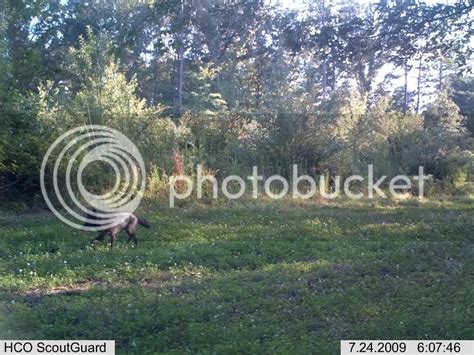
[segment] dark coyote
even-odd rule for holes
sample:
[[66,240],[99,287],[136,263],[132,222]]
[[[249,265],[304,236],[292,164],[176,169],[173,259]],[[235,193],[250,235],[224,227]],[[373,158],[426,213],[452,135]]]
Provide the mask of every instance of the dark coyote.
[[[100,241],[103,241],[106,234],[109,234],[111,239],[111,248],[113,248],[116,236],[119,233],[123,230],[125,230],[129,237],[128,240],[129,243],[132,239],[137,246],[138,239],[137,241],[136,233],[137,225],[139,224],[147,228],[151,228],[149,222],[145,219],[141,217],[135,215],[131,213],[120,213],[115,216],[114,219],[115,220],[110,228],[103,230],[99,231],[97,236],[92,241],[93,246],[95,247],[96,243]],[[100,220],[100,217],[93,215],[87,214],[87,220],[84,224],[85,227],[97,227],[101,225],[98,223],[94,223],[94,220]],[[93,208],[93,212],[97,212],[95,208]]]

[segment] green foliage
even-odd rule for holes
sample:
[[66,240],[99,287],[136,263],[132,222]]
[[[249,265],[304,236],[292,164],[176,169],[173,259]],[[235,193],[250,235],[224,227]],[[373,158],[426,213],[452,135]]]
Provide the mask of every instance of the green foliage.
[[12,188],[14,199],[20,199],[26,196],[30,199],[37,195],[39,187],[39,176],[33,172],[38,172],[41,164],[42,154],[47,150],[47,143],[44,139],[49,137],[49,129],[36,119],[38,108],[36,97],[30,96],[26,97],[15,90],[9,93],[8,102],[4,105],[0,119],[0,125],[6,128],[0,132],[0,187],[8,190]]
[[[173,171],[172,154],[186,135],[186,128],[177,126],[172,120],[161,116],[164,109],[160,104],[150,108],[144,99],[137,98],[136,94],[138,83],[135,77],[130,80],[119,70],[119,64],[112,55],[97,54],[97,39],[89,31],[89,41],[82,40],[80,48],[71,50],[70,57],[71,68],[76,75],[68,82],[56,88],[50,82],[39,89],[40,110],[38,116],[41,120],[61,131],[78,126],[95,124],[107,126],[121,131],[136,144],[147,164],[148,168],[159,167],[168,173]],[[85,181],[97,191],[109,187],[106,177],[107,173],[102,169],[87,169],[92,176],[86,176]],[[97,70],[97,61],[94,56],[99,57],[104,67],[103,70]],[[69,87],[75,86],[77,91],[69,94]],[[80,83],[74,83],[74,78],[81,78]],[[105,48],[109,45],[105,43]]]
[[469,129],[471,136],[474,136],[474,76],[462,78],[455,78],[451,84],[450,89],[451,89],[450,96],[454,102],[460,109],[460,114],[465,117],[466,121],[466,127]]
[[452,182],[454,188],[458,194],[472,194],[474,191],[474,152],[466,151],[459,154],[456,158],[451,160],[448,164],[447,169],[447,175],[448,181]]
[[464,119],[459,112],[459,107],[451,100],[446,92],[441,92],[436,101],[428,107],[427,111],[424,113],[425,125],[427,128],[440,136],[446,134],[448,139],[461,136],[467,131],[463,123]]
[[[473,151],[465,128],[472,131],[471,78],[461,75],[469,60],[468,40],[469,8],[462,0],[449,5],[383,3],[374,8],[350,2],[337,7],[323,2],[308,4],[307,17],[257,0],[222,4],[212,0],[198,4],[165,0],[158,4],[135,2],[114,3],[52,2],[39,1],[32,4],[10,1],[0,5],[0,121],[0,191],[4,197],[38,196],[38,168],[46,148],[61,133],[83,124],[99,124],[118,129],[135,142],[144,157],[148,170],[158,173],[153,179],[163,185],[168,177],[179,171],[192,175],[196,164],[202,164],[219,176],[247,173],[257,164],[267,176],[276,173],[288,175],[293,163],[310,175],[363,173],[369,163],[384,174],[415,173],[419,165],[424,165],[428,172],[453,184],[471,176],[454,172],[456,163],[464,172],[463,153]],[[407,88],[407,81],[398,89],[390,90],[391,84],[399,85],[393,72],[376,90],[377,78],[383,67],[405,68],[412,75],[413,61],[419,62],[417,104],[413,106],[414,93]],[[434,76],[439,93],[420,116],[421,103],[430,89],[429,77]],[[101,190],[100,176],[109,174],[99,169],[87,180]]]

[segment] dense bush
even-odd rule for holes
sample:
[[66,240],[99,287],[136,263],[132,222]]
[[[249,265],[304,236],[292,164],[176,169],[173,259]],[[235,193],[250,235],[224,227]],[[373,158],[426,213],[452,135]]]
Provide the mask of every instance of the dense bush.
[[[376,175],[417,174],[420,165],[439,182],[446,192],[472,193],[473,165],[472,144],[469,139],[465,119],[446,91],[440,92],[422,115],[412,111],[402,112],[389,94],[381,94],[369,100],[348,84],[335,91],[316,108],[309,104],[308,97],[302,95],[303,105],[296,108],[294,98],[274,105],[274,109],[240,110],[229,108],[219,94],[210,92],[209,86],[204,92],[205,96],[193,110],[185,111],[178,117],[170,117],[168,108],[159,104],[151,105],[137,95],[138,82],[136,77],[127,78],[120,63],[110,51],[110,43],[104,40],[101,45],[90,31],[89,40],[80,40],[80,46],[69,51],[63,70],[69,74],[60,82],[46,81],[26,94],[15,91],[8,92],[7,104],[2,109],[2,124],[5,129],[0,132],[0,192],[3,196],[17,200],[40,201],[38,172],[44,153],[57,136],[71,128],[88,124],[100,124],[119,130],[136,143],[146,163],[149,176],[147,197],[164,198],[171,175],[180,174],[195,175],[196,164],[202,164],[207,171],[220,179],[232,173],[246,177],[255,165],[263,175],[280,174],[289,178],[293,164],[297,164],[301,174],[333,176],[337,175],[366,174],[368,164],[374,164]],[[89,170],[84,180],[98,192],[110,189],[110,170],[98,166]],[[64,174],[64,165],[59,171]]]

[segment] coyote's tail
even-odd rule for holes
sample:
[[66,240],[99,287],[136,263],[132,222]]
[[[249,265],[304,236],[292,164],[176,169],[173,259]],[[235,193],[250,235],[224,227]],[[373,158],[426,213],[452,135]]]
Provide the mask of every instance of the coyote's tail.
[[146,228],[150,228],[151,226],[149,222],[144,218],[139,216],[136,216],[138,220],[138,223]]

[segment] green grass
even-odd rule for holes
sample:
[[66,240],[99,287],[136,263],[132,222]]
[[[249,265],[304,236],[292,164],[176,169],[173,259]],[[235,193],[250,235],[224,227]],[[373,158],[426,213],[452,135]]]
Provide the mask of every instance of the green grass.
[[151,230],[140,229],[138,248],[125,245],[126,235],[121,235],[116,249],[111,251],[104,244],[95,251],[88,246],[92,234],[71,229],[47,214],[28,216],[0,215],[0,339],[115,339],[118,353],[301,353],[338,354],[340,339],[474,339],[473,311],[474,285],[473,259],[474,204],[471,200],[433,204],[401,203],[382,206],[364,204],[339,207],[289,203],[251,204],[212,208],[165,209],[143,213],[153,225]]

